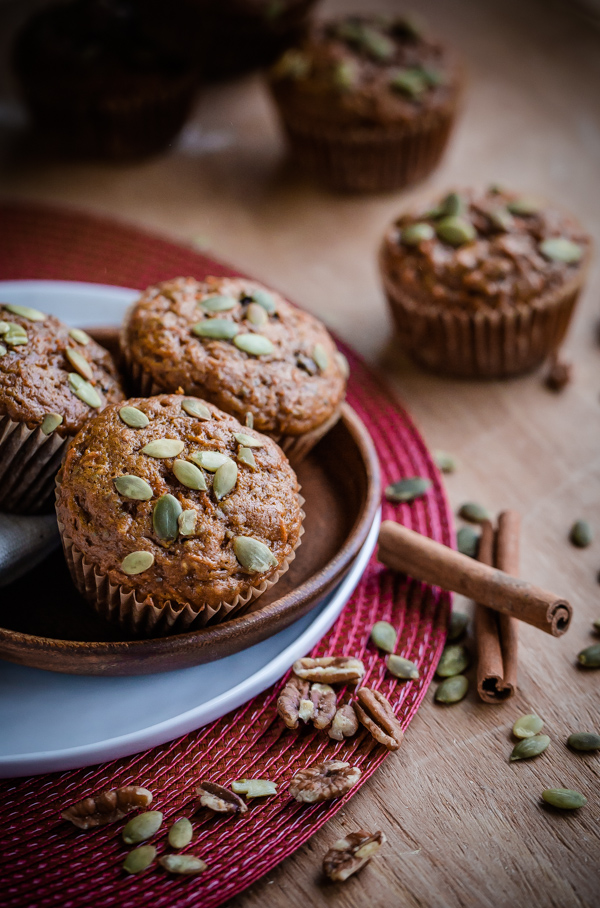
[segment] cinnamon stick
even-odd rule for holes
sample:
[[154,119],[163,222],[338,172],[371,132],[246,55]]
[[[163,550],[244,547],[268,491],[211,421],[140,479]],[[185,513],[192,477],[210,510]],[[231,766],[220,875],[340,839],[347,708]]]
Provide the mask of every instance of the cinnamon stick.
[[443,545],[391,521],[384,521],[380,529],[378,556],[380,561],[390,568],[407,574],[416,579],[466,596],[493,609],[526,622],[554,636],[560,636],[568,630],[573,610],[567,601],[549,592],[461,554]]
[[[499,514],[496,542],[496,567],[513,576],[519,576],[519,566],[520,514],[515,511],[509,510]],[[503,656],[504,674],[504,684],[511,687],[515,691],[517,687],[518,629],[518,622],[516,618],[505,615],[499,615],[500,636]]]

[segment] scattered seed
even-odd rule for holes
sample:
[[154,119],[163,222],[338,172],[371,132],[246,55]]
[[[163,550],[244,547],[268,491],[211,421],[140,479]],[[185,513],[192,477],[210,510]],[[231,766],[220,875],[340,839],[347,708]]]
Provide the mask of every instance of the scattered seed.
[[441,450],[434,451],[434,461],[442,473],[454,473],[457,468],[457,462],[453,455]]
[[121,568],[124,573],[128,575],[136,575],[150,568],[154,562],[154,555],[147,551],[137,551],[129,554],[124,558],[121,564]]
[[461,528],[457,534],[457,547],[459,552],[472,558],[476,558],[478,553],[480,534],[471,527],[466,526]]
[[182,409],[189,415],[202,420],[210,420],[212,417],[210,411],[204,404],[197,400],[192,398],[193,399],[184,399],[181,405]]
[[74,394],[81,400],[93,408],[99,408],[102,404],[102,399],[94,387],[78,373],[68,373],[69,384]]
[[85,346],[90,343],[91,339],[87,333],[81,329],[74,328],[69,331],[69,336],[74,340],[81,345]]
[[123,497],[134,500],[146,501],[152,499],[154,493],[150,485],[143,478],[130,474],[125,474],[114,479],[114,483],[117,490]]
[[560,788],[554,789],[547,789],[542,792],[542,797],[545,802],[557,808],[570,810],[579,808],[583,806],[587,803],[587,798],[579,792],[575,790]]
[[594,751],[600,749],[600,735],[594,733],[584,732],[572,733],[567,740],[567,744],[572,748],[578,751]]
[[566,238],[560,237],[552,237],[542,241],[539,246],[540,251],[544,257],[550,260],[568,264],[576,263],[581,260],[583,253],[583,247],[576,243]]
[[404,245],[413,246],[419,245],[421,242],[428,241],[434,238],[435,234],[434,228],[429,223],[414,223],[402,229],[400,239]]
[[199,305],[206,311],[211,312],[220,312],[230,310],[239,305],[239,301],[232,297],[224,295],[213,295],[200,301]]
[[178,519],[182,511],[181,503],[171,494],[165,494],[158,499],[154,507],[152,518],[154,531],[159,538],[165,542],[169,543],[175,541],[179,530]]
[[267,312],[262,306],[254,302],[248,306],[246,313],[246,319],[256,327],[260,327],[267,323],[269,317]]
[[213,473],[229,460],[230,460],[229,456],[220,452],[212,451],[202,451],[190,454],[190,459],[208,471]]
[[467,204],[465,198],[457,192],[450,192],[442,202],[443,215],[453,217],[466,214]]
[[491,520],[491,513],[483,506],[473,502],[467,502],[460,507],[458,514],[462,518],[473,523],[482,523],[488,520]]
[[580,664],[588,668],[596,668],[600,667],[600,644],[593,644],[580,652],[577,657]]
[[439,221],[436,228],[437,235],[442,240],[455,247],[457,247],[473,241],[477,235],[475,228],[468,220],[459,216],[446,216]]
[[15,304],[9,304],[5,303],[3,307],[13,314],[35,322],[40,321],[44,321],[47,317],[47,315],[39,310],[26,306]]
[[312,358],[321,372],[325,372],[327,370],[329,363],[329,357],[324,346],[318,342],[314,347],[312,353]]
[[248,800],[255,797],[263,797],[277,794],[277,784],[267,779],[242,779],[233,782],[231,786],[232,790],[237,794],[244,794]]
[[161,459],[175,457],[179,455],[185,447],[184,442],[179,439],[160,438],[150,442],[141,449],[140,453],[155,458]]
[[257,469],[256,463],[252,449],[244,446],[240,446],[237,453],[237,458],[239,462],[249,467],[250,469],[255,470]]
[[71,366],[85,379],[90,382],[94,382],[94,374],[90,364],[84,355],[74,348],[68,347],[65,350],[65,356]]
[[159,859],[159,864],[168,872],[180,875],[192,875],[200,873],[207,869],[207,864],[202,860],[190,854],[164,854]]
[[536,214],[541,210],[542,206],[539,200],[532,197],[520,197],[507,203],[507,209],[513,214],[520,216],[528,216]]
[[431,488],[432,484],[431,480],[423,477],[413,477],[400,480],[387,486],[385,490],[385,496],[388,501],[394,502],[409,503],[422,496]]
[[236,336],[239,329],[236,323],[228,320],[215,318],[196,323],[192,328],[192,332],[197,336],[202,337],[219,340],[230,340]]
[[207,486],[206,481],[203,473],[198,467],[189,461],[177,459],[173,464],[173,472],[178,480],[189,489],[207,491]]
[[569,539],[574,546],[584,548],[590,545],[594,538],[594,533],[590,524],[584,520],[578,520],[572,525],[569,535]]
[[153,845],[147,844],[135,849],[130,852],[123,863],[122,867],[128,874],[135,874],[141,872],[149,867],[155,859],[157,848]]
[[237,536],[234,540],[234,550],[236,557],[242,566],[252,573],[263,573],[278,565],[278,561],[267,545],[252,537],[244,536]]
[[492,211],[488,212],[488,218],[493,227],[501,231],[506,232],[510,231],[514,224],[514,220],[510,212],[505,208],[499,208]]
[[347,358],[344,354],[339,351],[336,351],[335,357],[341,372],[346,380],[350,377],[350,368],[349,363]]
[[234,433],[234,437],[239,444],[245,447],[255,448],[259,448],[264,447],[264,442],[260,439],[254,437],[244,433]]
[[251,333],[239,334],[234,337],[234,343],[237,348],[250,355],[256,356],[267,355],[273,353],[274,347],[271,341],[263,335]]
[[434,698],[438,702],[446,704],[452,704],[461,701],[466,695],[469,685],[468,679],[463,675],[455,675],[455,676],[447,678],[437,687]]
[[217,500],[221,500],[234,489],[237,481],[238,471],[237,464],[232,459],[227,459],[216,471],[214,475],[213,490]]
[[197,520],[197,512],[193,509],[188,509],[182,511],[178,518],[179,533],[183,536],[191,536],[195,531]]
[[63,422],[63,416],[57,413],[51,413],[45,415],[40,427],[43,434],[48,435],[52,434]]
[[122,421],[128,426],[132,428],[145,428],[149,423],[149,419],[143,412],[136,407],[130,405],[122,407],[119,411],[119,415]]
[[386,658],[386,665],[391,674],[400,679],[417,680],[420,676],[418,667],[412,661],[397,655],[388,655]]
[[548,747],[550,743],[550,739],[547,735],[537,734],[536,735],[520,740],[514,747],[510,756],[510,761],[512,762],[520,760],[533,758],[544,752]]
[[372,627],[370,636],[374,644],[380,649],[388,653],[393,653],[397,642],[397,632],[391,624],[385,621],[378,621]]
[[177,850],[185,847],[191,842],[193,835],[193,826],[189,819],[182,817],[176,821],[171,827],[168,834],[168,842],[171,847]]
[[539,733],[543,727],[543,720],[538,716],[534,714],[526,714],[517,719],[512,728],[513,735],[521,739],[527,739],[533,737]]
[[158,811],[149,811],[139,814],[129,820],[123,829],[122,834],[123,841],[128,845],[137,844],[145,841],[153,836],[158,830],[162,824],[163,816],[162,812]]
[[453,611],[450,616],[449,626],[447,633],[447,642],[453,642],[458,640],[465,634],[469,621],[469,616],[463,612]]
[[460,644],[450,644],[444,648],[436,669],[437,675],[444,678],[451,677],[462,674],[467,668],[469,664],[469,654],[466,648]]

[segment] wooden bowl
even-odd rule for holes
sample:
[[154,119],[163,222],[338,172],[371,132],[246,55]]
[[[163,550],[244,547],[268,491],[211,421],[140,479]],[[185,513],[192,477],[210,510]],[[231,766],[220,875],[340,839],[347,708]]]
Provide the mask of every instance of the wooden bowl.
[[78,594],[71,581],[62,553],[57,551],[27,575],[3,589],[0,604],[0,658],[23,665],[65,673],[88,675],[136,675],[179,669],[219,659],[263,641],[304,615],[341,581],[366,540],[380,503],[379,467],[376,452],[366,428],[351,407],[344,405],[342,418],[299,466],[297,471],[305,501],[305,533],[295,561],[278,583],[255,602],[251,611],[220,624],[169,637],[142,639],[126,639],[123,631],[103,621]]

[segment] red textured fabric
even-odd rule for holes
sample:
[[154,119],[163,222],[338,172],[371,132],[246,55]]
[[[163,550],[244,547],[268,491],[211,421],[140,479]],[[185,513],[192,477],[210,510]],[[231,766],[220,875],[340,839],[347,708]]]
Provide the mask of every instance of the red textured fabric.
[[[167,744],[127,758],[84,769],[0,782],[0,901],[5,908],[92,906],[127,908],[187,906],[213,908],[240,892],[306,841],[349,797],[312,806],[300,805],[286,794],[290,778],[301,768],[324,759],[341,758],[362,769],[361,785],[379,767],[387,752],[363,730],[347,741],[335,743],[325,734],[311,731],[291,732],[277,719],[275,703],[282,682],[220,720]],[[36,278],[82,280],[143,288],[150,283],[178,275],[233,274],[233,270],[188,249],[130,227],[80,213],[16,204],[0,205],[0,279]],[[363,684],[380,689],[391,701],[405,730],[431,682],[445,636],[449,606],[449,596],[383,569],[373,558],[347,607],[313,653],[359,656],[368,668]],[[424,498],[409,505],[383,504],[383,514],[449,545],[453,542],[452,520],[439,475],[412,421],[357,356],[342,345],[352,365],[348,399],[369,428],[379,455],[384,484],[409,475],[430,476],[434,485]],[[60,810],[85,796],[135,782],[153,791],[155,808],[164,811],[165,823],[155,839],[160,854],[167,851],[166,830],[180,815],[193,818],[195,837],[187,851],[204,858],[209,868],[194,879],[174,880],[156,865],[138,876],[127,876],[120,868],[128,850],[119,837],[123,822],[83,833],[60,819]],[[253,802],[243,817],[215,816],[204,810],[195,811],[194,788],[202,778],[228,785],[236,778],[265,776],[279,783],[278,796]],[[398,652],[419,664],[421,676],[418,682],[399,682],[388,674],[382,658],[369,641],[369,629],[377,619],[389,620],[399,631]]]

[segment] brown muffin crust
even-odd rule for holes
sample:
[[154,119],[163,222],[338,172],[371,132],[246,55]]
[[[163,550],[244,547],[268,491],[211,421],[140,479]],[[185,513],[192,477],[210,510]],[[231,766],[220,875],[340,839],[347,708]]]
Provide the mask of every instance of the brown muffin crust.
[[[191,278],[177,278],[149,288],[133,306],[125,321],[122,336],[123,353],[135,378],[138,373],[151,377],[154,389],[162,391],[175,391],[179,389],[207,400],[244,422],[248,413],[252,414],[256,429],[277,435],[299,436],[320,426],[334,415],[344,399],[346,383],[344,362],[327,330],[315,317],[293,306],[276,293],[255,282],[244,279],[207,277],[203,283]],[[213,321],[228,323],[235,337],[230,339],[215,339],[195,334],[193,327]],[[255,356],[237,347],[240,337],[256,334],[266,339],[270,352]],[[221,311],[205,311],[202,303],[216,296],[232,298],[232,308]],[[255,301],[261,299],[268,304],[269,311]],[[253,316],[263,320],[263,324],[252,324]]]
[[[64,535],[84,554],[85,558],[114,583],[136,591],[139,597],[150,597],[155,604],[192,605],[197,611],[229,602],[271,576],[288,561],[301,535],[302,514],[297,479],[284,454],[271,439],[239,424],[237,420],[206,403],[211,419],[190,416],[181,406],[189,398],[179,395],[165,395],[128,400],[125,405],[141,410],[150,422],[143,428],[130,428],[120,416],[121,405],[112,405],[87,423],[70,445],[57,483],[57,516]],[[219,501],[214,490],[215,473],[202,469],[207,491],[196,491],[183,485],[173,472],[175,460],[185,461],[202,451],[222,452],[236,462],[238,471],[234,488]],[[178,534],[172,543],[159,538],[152,516],[162,495],[172,495],[184,511],[195,510],[196,522],[191,535]],[[251,572],[238,561],[234,548],[236,537],[251,537],[268,546],[277,563],[262,572]],[[123,495],[114,484],[118,477],[134,475],[148,483],[153,494],[151,500],[133,500]],[[152,440],[179,439],[184,445],[182,452],[172,457],[154,457],[140,451]],[[149,552],[155,560],[149,568],[132,576],[123,571],[122,563],[131,552]],[[255,462],[254,470],[241,461],[236,432],[252,436],[260,446],[251,448]]]
[[[34,320],[12,311],[8,304],[0,304],[0,352],[5,351],[0,357],[0,416],[8,416],[12,421],[26,423],[30,429],[40,426],[47,414],[58,414],[64,418],[55,431],[62,437],[74,435],[96,410],[123,399],[117,371],[109,353],[90,338],[84,343],[80,342],[88,335],[68,327],[50,314]],[[95,408],[76,395],[68,375],[78,374],[76,381],[85,380],[74,364],[67,359],[68,354],[74,356],[74,362],[83,357],[91,371],[89,380],[100,401]],[[14,325],[21,329],[28,342],[19,344],[9,343],[16,330]]]

